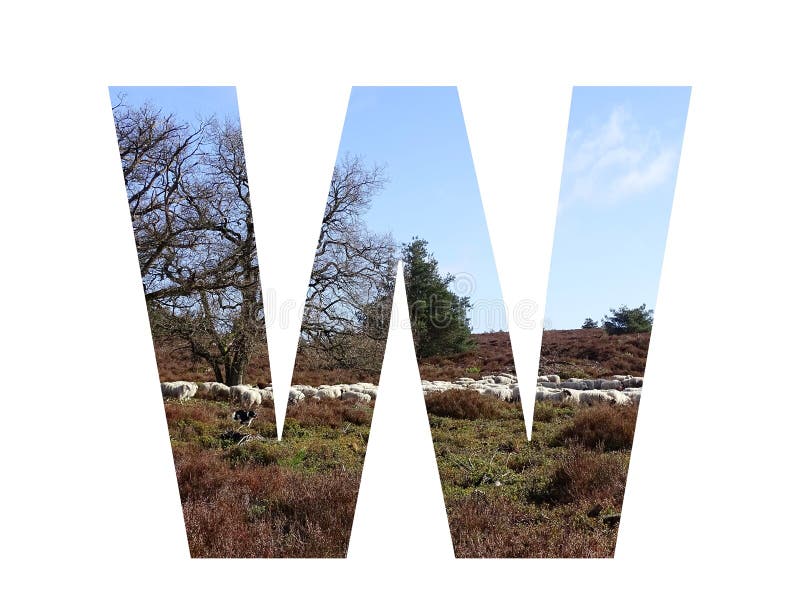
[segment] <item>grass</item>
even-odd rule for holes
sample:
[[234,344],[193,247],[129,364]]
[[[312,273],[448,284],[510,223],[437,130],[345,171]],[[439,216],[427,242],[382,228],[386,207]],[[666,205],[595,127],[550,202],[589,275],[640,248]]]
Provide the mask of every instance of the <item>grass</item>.
[[523,419],[519,405],[511,405],[492,399],[487,400],[497,405],[495,413],[483,410],[474,416],[458,413],[442,414],[441,398],[429,403],[429,418],[456,557],[470,558],[503,557],[612,557],[616,539],[616,527],[607,525],[602,517],[620,513],[630,453],[630,437],[626,437],[628,425],[635,422],[635,408],[593,407],[583,408],[537,403],[531,443],[525,439]]
[[167,403],[165,408],[191,555],[195,557],[345,557],[369,432],[372,407],[350,405],[337,401],[316,404],[305,403],[288,408],[283,441],[277,441],[272,407],[263,405],[251,428],[240,431],[260,435],[263,439],[237,444],[236,425],[230,418],[232,410],[226,403],[198,400],[184,405]]
[[[614,551],[616,527],[605,523],[602,517],[620,513],[636,412],[632,407],[580,407],[543,403],[536,404],[532,441],[526,441],[520,406],[470,392],[451,391],[427,396],[432,436],[454,545],[457,557],[611,557]],[[263,406],[249,431],[264,438],[239,444],[228,404],[200,400],[184,404],[166,403],[165,407],[191,554],[196,557],[345,557],[368,439],[372,407],[338,401],[308,402],[288,408],[283,442],[276,439],[271,406]]]
[[[636,418],[636,407],[582,406],[536,403],[531,442],[526,441],[521,407],[472,392],[453,390],[426,396],[431,431],[456,557],[613,557],[617,527],[604,517],[620,514]],[[199,400],[184,404],[166,403],[165,408],[191,554],[196,557],[345,557],[372,417],[372,406],[338,401],[304,402],[288,408],[282,442],[277,442],[273,406],[262,404],[252,426],[237,433],[228,404]],[[607,336],[602,330],[544,331],[541,372],[569,377],[600,377],[618,373],[642,375],[650,335]],[[477,348],[460,356],[431,358],[420,364],[422,379],[451,380],[514,370],[508,333],[477,334]],[[161,380],[210,380],[210,374],[176,345],[156,343]],[[310,384],[366,381],[377,382],[377,374],[350,370],[314,371],[300,362],[293,381]],[[270,382],[265,347],[253,359],[247,381]],[[244,431],[263,437],[238,444]]]

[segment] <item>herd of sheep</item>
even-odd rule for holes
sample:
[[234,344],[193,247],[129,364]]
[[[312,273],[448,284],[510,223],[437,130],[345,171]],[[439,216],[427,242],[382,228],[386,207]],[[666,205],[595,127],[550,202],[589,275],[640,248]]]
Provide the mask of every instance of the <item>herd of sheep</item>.
[[[565,402],[582,405],[592,405],[602,403],[626,405],[639,403],[643,378],[617,374],[608,379],[585,379],[571,378],[562,381],[558,375],[538,376],[536,392],[536,401]],[[177,381],[161,383],[162,396],[166,399],[173,399],[183,402],[191,398],[198,398],[232,402],[247,410],[260,406],[262,402],[275,400],[272,386],[260,388],[247,385],[228,386],[217,382],[200,382]],[[478,380],[467,377],[457,379],[453,382],[422,380],[423,394],[456,390],[470,390],[508,402],[520,401],[520,389],[515,375],[504,373],[485,376]],[[288,402],[291,405],[307,399],[313,401],[338,399],[356,402],[373,402],[377,395],[377,385],[370,383],[356,383],[318,386],[295,385],[290,388]]]
[[[537,377],[536,401],[563,402],[584,405],[592,405],[602,403],[626,405],[639,403],[643,378],[626,375],[615,375],[608,379],[587,379],[571,378],[562,381],[558,375],[547,375]],[[485,376],[478,380],[467,377],[457,379],[453,382],[439,381],[422,381],[423,394],[453,390],[474,390],[481,394],[489,395],[508,402],[516,402],[520,400],[520,389],[516,376],[506,373]]]
[[[191,398],[209,399],[220,401],[230,401],[248,410],[260,405],[265,401],[274,401],[274,393],[271,386],[260,388],[244,384],[240,385],[230,386],[217,382],[205,382],[197,383],[185,381],[163,382],[161,388],[164,399],[173,399],[183,402]],[[377,385],[369,383],[352,384],[324,385],[315,387],[304,385],[295,385],[290,388],[288,402],[292,405],[304,400],[325,400],[338,399],[357,402],[373,402],[377,395]]]

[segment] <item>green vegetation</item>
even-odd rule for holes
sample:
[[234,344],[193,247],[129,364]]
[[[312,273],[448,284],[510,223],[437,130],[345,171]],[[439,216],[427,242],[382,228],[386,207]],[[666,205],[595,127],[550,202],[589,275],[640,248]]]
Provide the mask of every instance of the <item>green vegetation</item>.
[[599,328],[599,324],[594,320],[590,318],[586,318],[582,326],[582,329],[592,329]]
[[461,404],[469,408],[450,410],[456,403],[458,391],[429,395],[426,400],[433,439],[456,557],[613,557],[617,529],[604,518],[619,514],[621,510],[636,411],[627,407],[586,407],[536,403],[532,441],[527,443],[520,407],[462,391]]
[[603,317],[603,326],[607,333],[614,335],[619,334],[651,332],[653,323],[653,309],[647,309],[644,303],[640,307],[631,309],[624,305],[616,309],[610,308],[611,314]]
[[403,245],[402,257],[404,264],[405,283],[414,340],[418,357],[444,356],[456,354],[470,350],[474,345],[471,334],[467,312],[471,305],[468,297],[459,297],[447,288],[455,280],[452,274],[440,275],[438,268],[438,261],[428,252],[426,240],[414,239],[411,243]]
[[197,557],[345,557],[371,421],[372,408],[334,401],[302,404],[288,408],[282,442],[277,441],[273,409],[262,407],[251,427],[239,430],[230,418],[231,409],[227,404],[200,400],[185,405],[165,404],[191,555]]
[[[603,519],[620,513],[636,415],[635,408],[606,406],[581,408],[569,405],[536,403],[532,441],[526,442],[521,408],[471,391],[449,391],[427,396],[429,419],[456,556],[465,557],[612,557],[617,530]],[[368,438],[372,407],[338,401],[308,402],[289,407],[282,442],[277,441],[272,408],[262,406],[251,428],[238,429],[230,419],[230,407],[223,403],[199,400],[184,405],[168,403],[165,408],[192,557],[344,557],[346,553]]]

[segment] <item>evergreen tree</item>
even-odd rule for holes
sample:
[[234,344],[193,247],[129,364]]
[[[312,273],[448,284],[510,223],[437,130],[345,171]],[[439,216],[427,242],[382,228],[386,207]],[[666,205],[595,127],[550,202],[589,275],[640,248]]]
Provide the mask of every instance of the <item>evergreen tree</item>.
[[451,274],[441,275],[438,269],[438,263],[428,251],[426,241],[414,237],[411,243],[403,245],[404,275],[413,336],[418,357],[425,357],[458,354],[474,347],[467,312],[471,306],[469,297],[459,297],[447,288],[454,278]]
[[630,309],[624,305],[616,309],[610,309],[611,315],[606,315],[603,320],[603,326],[609,334],[638,333],[651,331],[653,322],[653,309],[646,309],[646,305],[642,303],[641,307]]

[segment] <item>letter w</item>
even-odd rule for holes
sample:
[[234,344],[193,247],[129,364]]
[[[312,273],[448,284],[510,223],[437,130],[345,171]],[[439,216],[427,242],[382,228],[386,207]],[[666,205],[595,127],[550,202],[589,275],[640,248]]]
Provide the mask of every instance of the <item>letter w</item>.
[[[353,88],[334,166],[323,181],[313,170],[334,148],[310,144],[315,132],[302,130],[285,148],[269,147],[269,130],[279,127],[278,111],[248,110],[248,158],[266,168],[248,176],[234,88],[113,88],[115,124],[192,557],[346,557],[373,414],[384,414],[383,396],[425,407],[456,557],[532,557],[613,556],[649,338],[654,303],[688,101],[688,88],[575,88],[553,241],[554,199],[535,198],[519,187],[504,189],[507,210],[487,210],[501,266],[522,250],[541,264],[501,272],[507,292],[504,303],[457,92],[454,87]],[[399,400],[380,377],[389,332],[414,344],[423,393]],[[546,315],[540,308],[542,294],[520,293],[543,283],[549,246],[553,247]],[[395,479],[392,488],[433,506],[436,491],[411,489]],[[395,460],[424,447],[406,448],[395,425]],[[408,312],[393,308],[398,272]],[[537,164],[512,165],[537,177]],[[476,136],[487,141],[494,134],[476,125]],[[256,228],[261,233],[262,261],[256,251]],[[538,361],[540,374],[534,389],[532,369]],[[297,343],[294,361],[284,349]]]

